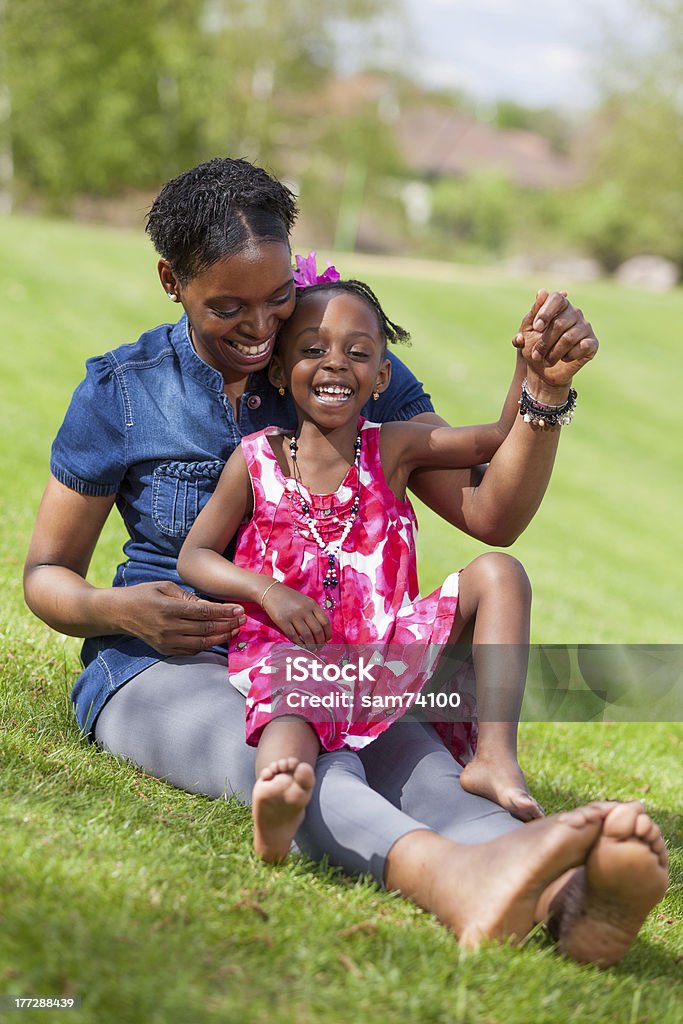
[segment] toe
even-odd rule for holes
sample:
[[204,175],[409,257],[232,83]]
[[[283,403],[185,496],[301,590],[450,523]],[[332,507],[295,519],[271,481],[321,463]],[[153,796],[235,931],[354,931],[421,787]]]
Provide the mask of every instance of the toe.
[[658,858],[658,862],[662,868],[666,869],[668,866],[668,851],[663,839],[659,838],[652,846],[652,850]]
[[591,802],[589,806],[597,809],[601,813],[606,814],[619,805],[618,801],[608,800],[595,800]]
[[535,799],[527,791],[521,790],[515,790],[511,792],[510,801],[510,809],[513,815],[524,821],[528,821],[544,817],[544,813],[542,809]]
[[662,852],[666,852],[666,845],[664,840],[660,833],[658,834],[651,844],[653,851],[659,855]]
[[529,822],[543,816],[536,815],[531,807],[519,807],[513,804],[508,810],[513,817],[523,822]]
[[315,783],[315,774],[311,765],[306,762],[301,762],[297,765],[293,775],[294,779],[303,789],[308,790],[312,789]]
[[641,803],[635,801],[627,803],[617,804],[608,813],[605,820],[603,831],[605,835],[615,839],[626,839],[632,837],[638,816],[645,813]]
[[634,832],[638,838],[647,841],[653,827],[653,823],[647,814],[639,814],[636,820]]

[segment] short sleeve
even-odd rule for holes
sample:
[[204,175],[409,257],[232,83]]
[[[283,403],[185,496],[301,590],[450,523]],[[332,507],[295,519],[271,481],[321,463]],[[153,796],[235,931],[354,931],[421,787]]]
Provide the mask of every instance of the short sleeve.
[[108,496],[117,492],[126,470],[126,442],[123,397],[120,384],[114,368],[105,355],[87,360],[85,378],[76,388],[62,424],[52,445],[50,468],[52,475],[65,486],[82,494],[92,496]]
[[374,422],[386,422],[400,420],[408,420],[422,413],[435,411],[430,396],[424,390],[422,384],[405,364],[392,352],[388,352],[387,356],[391,363],[391,377],[388,389],[382,393],[377,401],[372,400],[364,407],[363,414]]

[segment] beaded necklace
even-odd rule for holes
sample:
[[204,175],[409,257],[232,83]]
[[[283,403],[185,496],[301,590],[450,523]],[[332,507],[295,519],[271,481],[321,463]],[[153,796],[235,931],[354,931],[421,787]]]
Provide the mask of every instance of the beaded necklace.
[[311,534],[316,543],[327,560],[327,566],[323,581],[323,585],[326,590],[325,607],[332,610],[337,604],[329,590],[339,587],[339,578],[338,567],[341,550],[358,515],[359,509],[361,438],[359,433],[354,443],[354,462],[357,472],[357,490],[345,524],[339,538],[326,543],[321,536],[311,510],[310,505],[300,488],[299,483],[301,476],[297,461],[298,443],[296,436],[291,438],[289,446],[294,473],[294,479],[301,509]]

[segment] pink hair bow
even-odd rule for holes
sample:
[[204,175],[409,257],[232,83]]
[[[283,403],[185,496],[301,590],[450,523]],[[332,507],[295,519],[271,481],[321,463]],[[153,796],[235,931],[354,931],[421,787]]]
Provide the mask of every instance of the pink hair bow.
[[296,288],[303,289],[318,284],[334,282],[340,280],[340,274],[328,260],[327,268],[322,274],[318,274],[316,264],[316,251],[310,251],[307,257],[298,255],[294,256],[296,267],[293,277]]

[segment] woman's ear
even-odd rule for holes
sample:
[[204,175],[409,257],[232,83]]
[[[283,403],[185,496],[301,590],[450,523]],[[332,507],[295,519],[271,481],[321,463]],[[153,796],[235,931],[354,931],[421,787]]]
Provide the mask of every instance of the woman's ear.
[[162,258],[158,261],[157,267],[160,280],[163,288],[168,297],[173,301],[180,301],[179,292],[179,284],[175,275],[169,263],[166,259]]
[[384,359],[378,371],[375,387],[375,390],[378,394],[384,392],[389,386],[391,375],[391,364],[388,359]]

